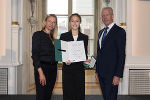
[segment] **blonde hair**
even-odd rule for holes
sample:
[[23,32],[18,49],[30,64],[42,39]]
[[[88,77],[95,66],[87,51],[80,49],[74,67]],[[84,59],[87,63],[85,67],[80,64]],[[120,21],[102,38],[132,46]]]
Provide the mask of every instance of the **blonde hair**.
[[57,18],[55,14],[48,14],[43,21],[42,26],[42,30],[45,30],[46,25],[45,24],[45,20],[46,22],[49,17],[54,17],[56,20],[56,25],[54,29],[52,30],[51,31],[50,36],[53,41],[54,41],[55,38],[56,40],[58,33],[58,29],[57,22]]

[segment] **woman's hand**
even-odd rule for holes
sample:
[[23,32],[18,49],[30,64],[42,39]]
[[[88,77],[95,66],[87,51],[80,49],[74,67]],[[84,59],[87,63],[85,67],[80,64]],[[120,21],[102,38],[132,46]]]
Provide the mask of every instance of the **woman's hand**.
[[89,60],[84,61],[84,63],[90,63],[91,59],[87,59]]
[[41,67],[39,69],[38,67],[39,76],[40,84],[44,86],[46,85],[46,79]]
[[69,60],[65,62],[67,64],[65,65],[70,65],[71,64],[70,60]]

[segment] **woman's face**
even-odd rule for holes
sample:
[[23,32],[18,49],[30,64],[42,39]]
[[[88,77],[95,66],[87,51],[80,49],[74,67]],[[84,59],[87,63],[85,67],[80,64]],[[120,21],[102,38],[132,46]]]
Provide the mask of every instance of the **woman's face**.
[[78,30],[79,27],[81,22],[80,21],[79,17],[75,16],[72,16],[71,20],[70,21],[70,25],[73,31],[74,30]]
[[56,24],[56,18],[51,16],[50,17],[49,16],[45,22],[45,28],[49,30],[53,30],[55,28]]

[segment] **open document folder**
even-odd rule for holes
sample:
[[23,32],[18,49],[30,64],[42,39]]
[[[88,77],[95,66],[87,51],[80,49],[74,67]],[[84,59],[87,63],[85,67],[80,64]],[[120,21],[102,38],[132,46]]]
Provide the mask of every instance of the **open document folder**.
[[86,61],[86,57],[85,53],[84,42],[82,41],[67,41],[69,42],[55,39],[54,43],[55,49],[55,60],[61,62],[66,62],[68,60],[72,61],[70,62],[75,62]]

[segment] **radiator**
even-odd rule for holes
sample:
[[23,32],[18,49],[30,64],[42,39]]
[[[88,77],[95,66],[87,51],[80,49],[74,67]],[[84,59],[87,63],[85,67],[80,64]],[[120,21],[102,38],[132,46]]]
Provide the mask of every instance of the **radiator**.
[[8,68],[0,68],[0,94],[8,94]]
[[139,95],[137,94],[144,95],[150,95],[150,69],[130,69],[129,72],[129,91],[128,89],[129,95]]

